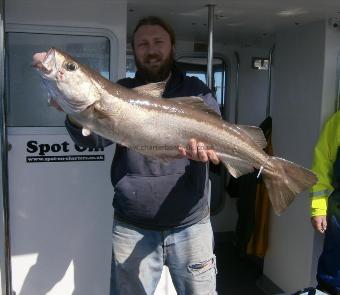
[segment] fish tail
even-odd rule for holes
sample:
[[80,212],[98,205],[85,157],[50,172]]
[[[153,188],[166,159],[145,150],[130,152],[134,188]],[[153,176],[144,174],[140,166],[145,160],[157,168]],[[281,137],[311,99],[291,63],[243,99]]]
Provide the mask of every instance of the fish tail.
[[287,208],[299,193],[305,191],[317,182],[317,178],[313,172],[292,162],[276,157],[270,157],[268,160],[268,168],[265,167],[263,171],[263,179],[267,189],[275,213],[279,215]]

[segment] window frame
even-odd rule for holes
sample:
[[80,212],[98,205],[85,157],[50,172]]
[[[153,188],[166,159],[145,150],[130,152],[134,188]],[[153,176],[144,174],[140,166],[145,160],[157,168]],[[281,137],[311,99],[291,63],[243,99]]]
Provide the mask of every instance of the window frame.
[[[13,33],[38,34],[58,35],[75,36],[80,36],[99,37],[106,38],[109,43],[109,62],[108,67],[109,77],[112,82],[118,79],[118,71],[117,71],[119,60],[118,58],[119,52],[118,48],[119,44],[118,40],[114,33],[107,29],[101,28],[91,28],[83,27],[63,26],[41,25],[32,25],[9,23],[6,27],[5,34],[5,38],[8,38],[8,34]],[[10,96],[7,94],[5,98],[6,102],[7,108],[11,106],[9,102]],[[31,126],[13,126],[9,128],[22,128],[29,127]],[[6,89],[9,90],[9,81],[4,80],[6,84]],[[5,67],[5,71],[9,71],[8,64]],[[48,126],[51,127],[61,127],[59,126]],[[46,127],[45,125],[40,127]]]
[[[223,57],[219,56],[220,55],[215,55],[212,60],[216,60],[216,59],[221,61],[222,69],[224,69],[224,71],[222,71],[222,82],[223,86],[221,90],[221,103],[220,108],[222,116],[224,117],[226,102],[227,102],[228,86],[228,64]],[[187,55],[180,55],[175,58],[176,62],[180,62],[181,59],[207,59],[207,56],[205,55],[185,54]],[[207,67],[207,63],[203,64],[196,64],[192,63],[193,67],[197,67],[197,69],[205,68]],[[215,75],[214,65],[213,67],[213,75]],[[185,62],[186,64],[190,64],[191,63]],[[206,71],[202,71],[205,73],[206,75]]]

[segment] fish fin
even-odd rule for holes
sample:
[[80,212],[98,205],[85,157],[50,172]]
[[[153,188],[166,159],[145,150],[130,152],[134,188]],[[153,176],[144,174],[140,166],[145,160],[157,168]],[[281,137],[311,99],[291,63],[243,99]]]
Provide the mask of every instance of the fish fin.
[[195,96],[188,96],[190,97],[185,97],[171,98],[172,103],[173,102],[177,102],[180,105],[184,105],[189,107],[193,109],[199,110],[203,112],[207,113],[216,117],[217,118],[221,119],[220,115],[213,109],[207,105],[206,105],[204,101],[201,97]]
[[254,171],[254,168],[247,162],[239,158],[231,156],[227,154],[220,153],[216,153],[216,154],[219,159],[224,165],[230,174],[235,178],[237,178],[243,175],[250,173]]
[[166,82],[159,82],[155,83],[151,83],[133,88],[133,90],[143,95],[149,95],[153,97],[158,98],[162,97],[163,93],[165,89]]
[[279,215],[289,206],[298,194],[308,189],[317,182],[317,178],[313,172],[292,162],[276,157],[271,157],[267,160],[270,162],[270,166],[274,168],[269,171],[264,166],[263,179],[265,184],[275,213]]
[[97,102],[91,106],[92,110],[91,111],[95,114],[98,119],[105,119],[112,116],[112,112],[110,112],[104,109],[99,102]]
[[85,136],[89,136],[91,134],[91,130],[84,127],[82,129],[82,135]]
[[235,125],[239,128],[249,135],[248,136],[252,138],[252,139],[255,143],[256,144],[263,149],[267,146],[267,142],[263,132],[261,128],[255,126],[241,125]]

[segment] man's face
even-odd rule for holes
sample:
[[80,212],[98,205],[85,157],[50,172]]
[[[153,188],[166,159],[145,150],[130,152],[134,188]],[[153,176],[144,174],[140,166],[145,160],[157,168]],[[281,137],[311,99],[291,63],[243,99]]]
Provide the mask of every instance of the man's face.
[[173,63],[173,55],[174,49],[171,43],[169,34],[159,25],[143,25],[135,32],[134,39],[134,48],[135,60],[138,70],[142,72],[148,82],[157,82],[165,80],[169,76]]

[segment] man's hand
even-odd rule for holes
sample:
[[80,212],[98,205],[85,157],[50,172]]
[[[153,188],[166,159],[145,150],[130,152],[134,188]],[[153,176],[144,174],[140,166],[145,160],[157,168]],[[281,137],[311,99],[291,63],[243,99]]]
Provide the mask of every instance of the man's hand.
[[327,221],[326,216],[313,216],[312,218],[311,216],[311,221],[313,228],[321,233],[324,233],[326,231],[327,227]]
[[187,148],[180,146],[179,148],[179,152],[182,157],[186,157],[192,160],[204,162],[208,162],[209,160],[214,164],[219,164],[220,161],[217,156],[214,150],[210,149],[206,149],[208,148],[202,142],[198,142],[194,139],[190,139],[189,143]]

